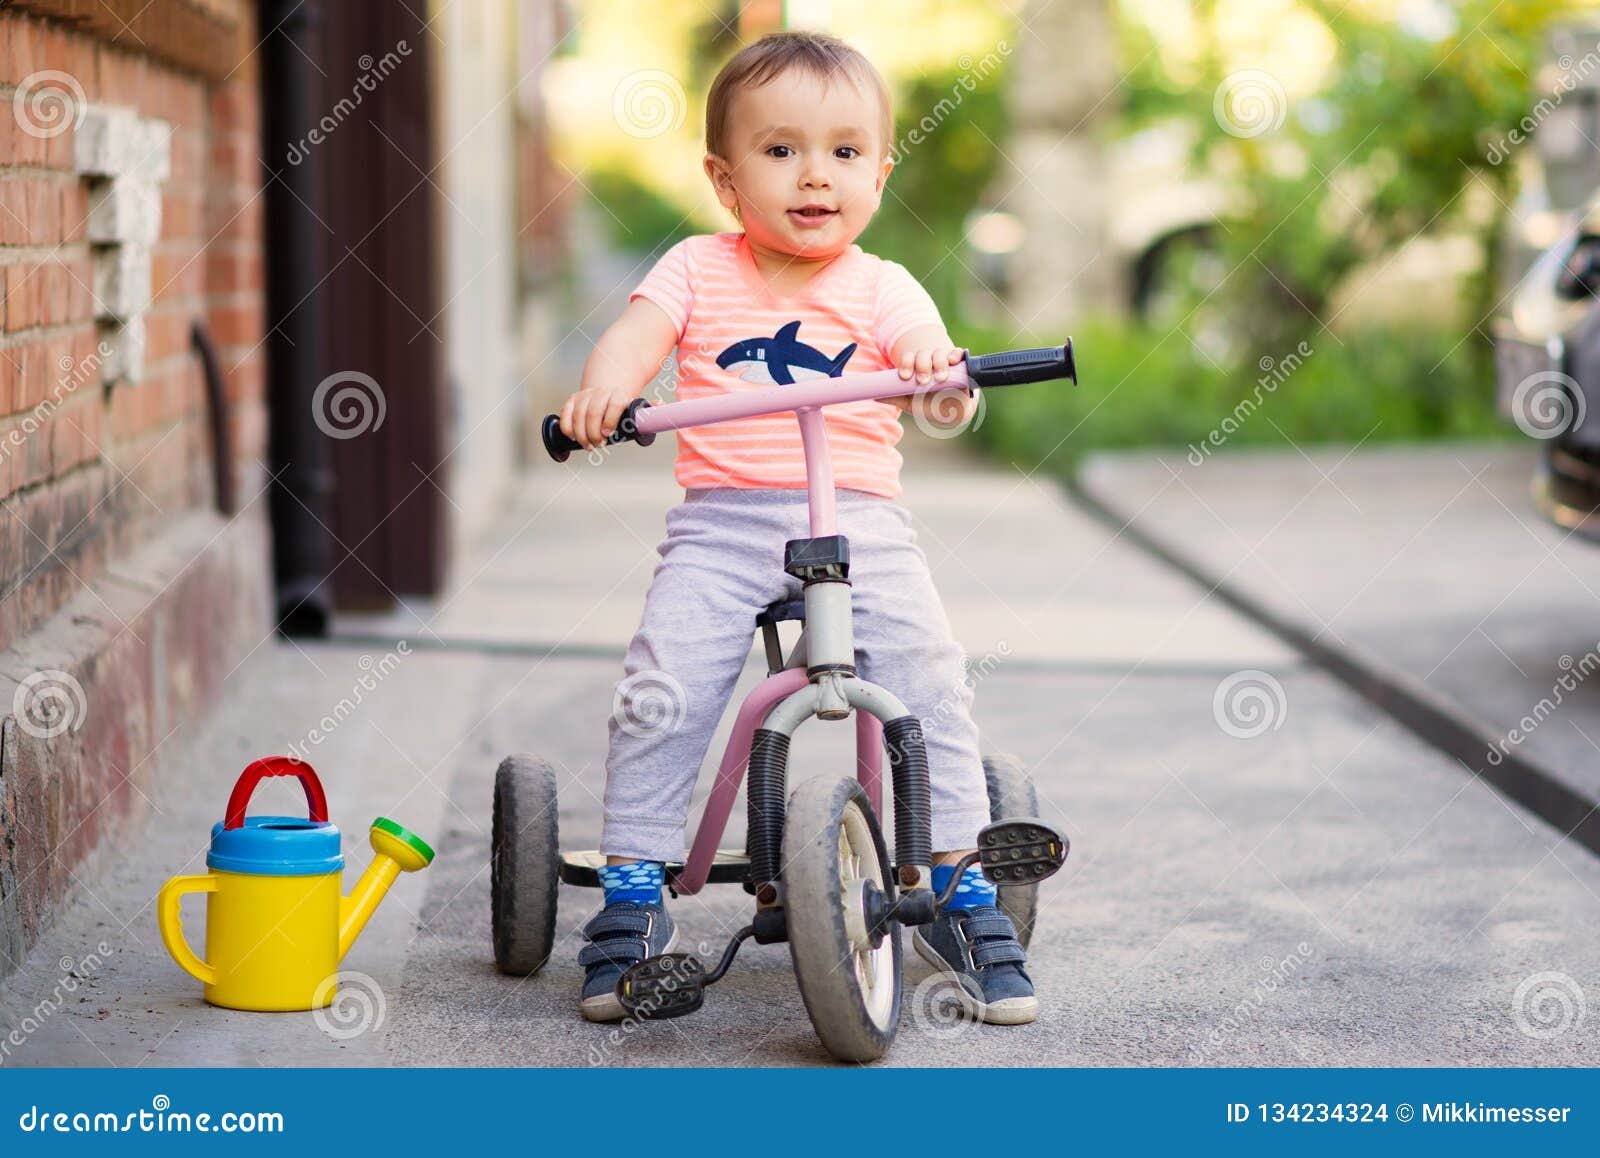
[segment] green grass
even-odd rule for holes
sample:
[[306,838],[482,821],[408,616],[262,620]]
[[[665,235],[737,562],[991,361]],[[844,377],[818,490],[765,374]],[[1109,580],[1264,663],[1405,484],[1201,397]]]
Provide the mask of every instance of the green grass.
[[[1493,414],[1493,384],[1483,350],[1451,334],[1368,332],[1336,338],[1326,333],[1308,341],[1305,357],[1275,359],[1264,372],[1254,360],[1232,373],[1221,372],[1178,333],[1164,334],[1111,322],[1079,326],[1074,337],[1080,384],[1049,383],[995,391],[972,435],[995,454],[1029,469],[1068,474],[1081,455],[1094,450],[1131,447],[1206,448],[1209,456],[1248,446],[1337,444],[1508,437],[1512,432]],[[977,352],[1050,342],[1047,336],[1018,337],[969,329],[958,330]]]

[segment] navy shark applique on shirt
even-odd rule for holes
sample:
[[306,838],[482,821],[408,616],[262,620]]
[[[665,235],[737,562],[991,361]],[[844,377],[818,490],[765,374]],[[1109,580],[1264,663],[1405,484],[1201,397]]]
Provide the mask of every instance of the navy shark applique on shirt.
[[733,372],[744,380],[762,384],[788,385],[804,379],[842,376],[844,368],[857,348],[857,343],[851,343],[836,357],[831,359],[821,351],[798,340],[799,320],[785,324],[773,337],[759,337],[735,342],[717,356],[717,366]]

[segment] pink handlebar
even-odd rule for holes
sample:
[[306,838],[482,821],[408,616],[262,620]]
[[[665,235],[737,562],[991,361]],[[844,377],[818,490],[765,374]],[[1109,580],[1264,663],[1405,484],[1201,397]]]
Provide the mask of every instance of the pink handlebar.
[[[795,410],[802,415],[827,405],[981,387],[985,388],[1061,379],[1077,380],[1073,345],[1070,337],[1063,346],[971,356],[949,369],[945,380],[920,384],[902,379],[896,369],[832,378],[816,378],[802,382],[657,405],[638,399],[629,404],[608,443],[631,441],[648,446],[658,433]],[[546,450],[555,461],[565,461],[572,451],[584,448],[561,431],[558,416],[549,414],[543,422],[542,435]]]
[[638,433],[649,435],[671,430],[710,425],[726,421],[835,404],[969,388],[969,378],[964,364],[951,367],[945,380],[921,384],[903,379],[895,369],[835,378],[819,378],[796,383],[640,408],[633,417]]

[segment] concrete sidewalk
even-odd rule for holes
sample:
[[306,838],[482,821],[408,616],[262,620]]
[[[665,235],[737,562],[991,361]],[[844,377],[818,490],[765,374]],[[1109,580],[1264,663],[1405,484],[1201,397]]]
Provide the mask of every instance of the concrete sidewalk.
[[1351,678],[1402,712],[1410,705],[1422,730],[1463,763],[1600,852],[1600,681],[1586,682],[1600,666],[1600,548],[1542,521],[1528,496],[1538,447],[1521,443],[1414,448],[1228,453],[1195,466],[1180,455],[1097,456],[1084,470],[1079,483],[1090,498],[1157,543],[1201,579],[1351,668]]
[[[1191,583],[1110,534],[1050,486],[961,458],[953,443],[916,445],[906,493],[957,631],[972,657],[999,656],[977,687],[977,716],[990,750],[1013,750],[1035,769],[1045,815],[1072,835],[1073,859],[1046,891],[1031,967],[1044,1001],[1040,1022],[1016,1029],[948,1024],[929,1010],[922,965],[907,961],[907,1013],[890,1064],[1596,1064],[1595,1019],[1551,1017],[1550,991],[1581,1003],[1600,981],[1600,863],[1486,788]],[[592,848],[597,836],[606,719],[621,652],[652,569],[661,513],[674,498],[665,445],[600,468],[536,469],[449,599],[382,622],[346,623],[346,638],[315,645],[268,642],[229,679],[226,708],[203,733],[172,737],[155,819],[83,879],[79,896],[0,993],[0,1023],[27,1027],[5,1064],[824,1065],[781,946],[749,948],[695,1017],[626,1031],[590,1027],[576,1015],[578,928],[595,907],[594,893],[563,886],[557,952],[542,975],[521,981],[496,974],[488,941],[488,826],[492,769],[506,751],[537,750],[561,770],[563,843]],[[391,815],[432,839],[440,856],[426,873],[402,879],[344,965],[356,978],[345,1024],[305,1015],[250,1015],[209,1008],[160,948],[150,904],[164,877],[200,868],[208,829],[243,764],[304,737],[396,643],[383,631],[418,643],[312,753],[347,837],[351,879],[365,862],[364,827],[374,814]],[[748,914],[743,891],[727,887],[675,902],[687,943],[711,952]],[[848,768],[850,728],[812,725],[795,742],[796,777]],[[293,792],[276,783],[263,790],[260,809],[297,807]],[[64,969],[87,974],[59,1004]],[[739,692],[762,675],[752,661]]]

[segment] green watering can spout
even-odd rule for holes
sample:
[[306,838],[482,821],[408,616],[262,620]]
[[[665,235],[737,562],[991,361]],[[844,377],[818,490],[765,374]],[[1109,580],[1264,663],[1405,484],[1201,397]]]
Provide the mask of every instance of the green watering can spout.
[[338,956],[343,959],[400,873],[417,871],[428,866],[434,857],[434,851],[423,839],[392,820],[380,817],[374,821],[370,831],[370,841],[375,855],[350,894],[341,899]]

